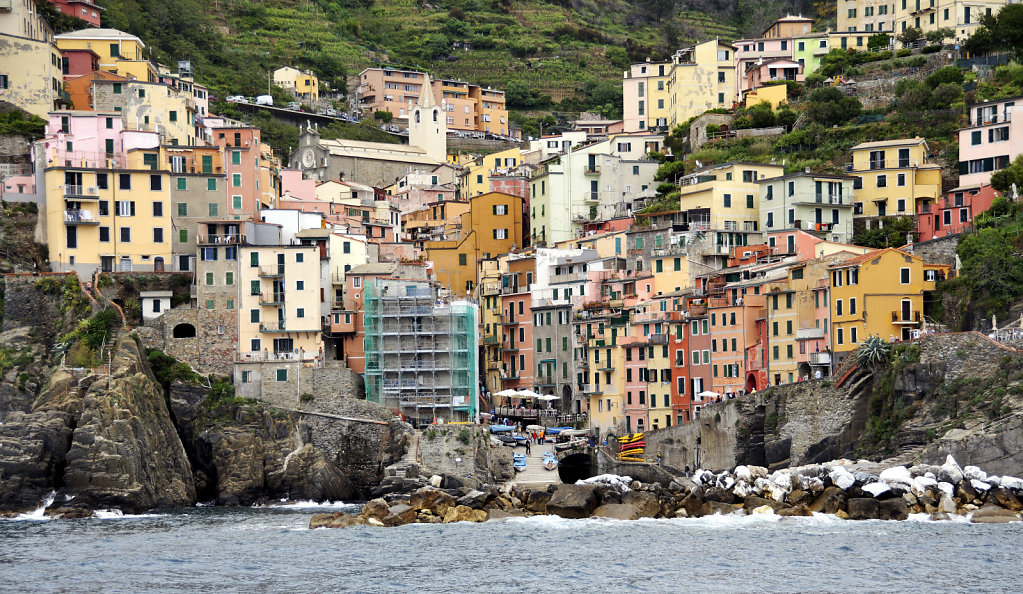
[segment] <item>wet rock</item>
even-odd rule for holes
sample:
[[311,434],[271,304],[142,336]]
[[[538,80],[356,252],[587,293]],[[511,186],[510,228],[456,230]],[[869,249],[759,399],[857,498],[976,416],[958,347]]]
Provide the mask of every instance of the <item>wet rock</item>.
[[553,495],[545,491],[530,491],[524,504],[526,510],[539,514],[547,514],[547,505]]
[[529,514],[521,510],[515,509],[510,509],[506,510],[502,509],[492,509],[488,511],[487,520],[498,520],[516,517],[525,517]]
[[597,497],[595,487],[591,485],[580,484],[574,485],[563,484],[558,485],[547,504],[547,513],[566,518],[581,518],[588,517],[597,506]]
[[466,506],[459,505],[448,509],[443,519],[444,524],[467,521],[470,522],[482,522],[487,519],[488,513],[482,510],[474,510]]
[[701,516],[716,515],[729,515],[741,511],[742,508],[740,506],[712,501],[706,501],[703,505]]
[[51,508],[45,509],[45,516],[47,517],[63,519],[75,519],[90,518],[94,516],[94,511],[85,508],[65,507]]
[[883,520],[904,520],[908,518],[908,507],[904,499],[900,498],[886,499],[879,502],[879,517]]
[[714,501],[722,503],[734,504],[738,502],[738,498],[731,492],[716,486],[706,489],[705,494],[705,499],[709,501]]
[[466,506],[475,509],[481,509],[487,501],[488,497],[488,494],[478,490],[472,490],[458,499],[456,504]]
[[1014,522],[1021,521],[1015,512],[995,506],[986,506],[973,512],[970,520],[974,523],[979,523],[992,524]]
[[947,482],[953,485],[960,483],[964,477],[962,469],[951,455],[948,455],[945,463],[941,466],[937,475],[937,479],[940,481]]
[[823,493],[815,499],[813,503],[807,507],[813,512],[835,514],[846,507],[848,496],[842,489],[834,486],[825,489]]
[[867,520],[879,518],[880,502],[874,498],[850,498],[847,505],[849,518],[855,520]]
[[388,510],[388,514],[381,520],[385,526],[398,526],[407,524],[416,520],[416,511],[411,506],[404,504],[392,505]]
[[743,503],[743,508],[748,512],[760,507],[767,506],[776,512],[791,507],[790,505],[761,497],[751,496],[752,497],[747,497]]
[[802,490],[796,490],[787,495],[786,501],[790,504],[795,506],[802,505],[808,505],[813,502],[814,496],[809,492]]
[[650,517],[642,513],[641,506],[635,503],[621,503],[619,504],[605,504],[598,507],[594,510],[592,516],[611,519],[626,520],[634,520],[643,517]]
[[1000,487],[992,489],[988,495],[988,501],[996,504],[1001,507],[1014,512],[1023,511],[1023,504],[1010,490]]
[[419,510],[427,510],[432,514],[436,516],[443,517],[448,509],[456,504],[455,498],[451,495],[445,492],[434,489],[422,488],[411,494],[408,504],[414,509]]
[[806,516],[810,516],[813,514],[805,504],[800,504],[792,507],[776,510],[776,514],[783,517]]
[[368,501],[363,507],[359,515],[365,518],[373,518],[379,521],[381,521],[388,515],[390,506],[388,504],[382,497]]
[[657,497],[653,493],[640,491],[633,491],[622,495],[622,504],[635,506],[638,517],[655,517],[660,513],[661,509],[660,503]]

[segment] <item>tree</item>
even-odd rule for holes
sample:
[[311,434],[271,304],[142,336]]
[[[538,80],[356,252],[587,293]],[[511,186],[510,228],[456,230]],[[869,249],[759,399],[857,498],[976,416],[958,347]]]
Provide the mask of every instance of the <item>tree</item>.
[[874,51],[881,49],[888,49],[891,44],[891,39],[888,34],[881,32],[873,34],[868,38],[867,45],[868,49]]
[[923,37],[923,33],[921,29],[916,27],[909,27],[898,35],[897,38],[904,46],[915,42],[919,40]]
[[809,106],[805,113],[811,121],[827,126],[842,124],[859,115],[862,109],[862,103],[854,97],[848,97],[839,89],[832,87],[826,87],[814,91],[808,98]]
[[993,173],[991,177],[991,183],[992,187],[1007,196],[1011,197],[1012,187],[1014,183],[1018,191],[1023,192],[1023,155],[1020,155],[1006,168]]
[[954,66],[947,66],[936,71],[925,79],[925,84],[932,90],[942,84],[949,83],[958,85],[962,85],[964,80],[964,75],[962,70]]
[[669,161],[660,166],[655,174],[654,179],[656,181],[669,181],[673,182],[676,178],[685,174],[684,162],[680,161]]
[[884,227],[864,230],[856,234],[853,239],[853,244],[879,249],[891,247],[899,247],[906,244],[907,235],[913,232],[915,226],[913,217],[907,216],[903,217],[892,217],[885,220]]
[[1023,58],[1023,4],[1009,4],[994,14],[983,17],[981,21],[990,34],[992,39],[994,48],[1007,48],[1014,54],[1017,59]]
[[977,233],[965,235],[960,239],[957,250],[962,266],[961,272],[970,286],[973,297],[990,301],[995,308],[1000,308],[1023,293],[1023,261],[1015,254],[1011,243],[997,228],[980,229]]
[[391,112],[384,110],[378,110],[374,112],[374,118],[383,122],[383,123],[387,123],[393,120],[393,115]]
[[933,44],[942,43],[945,39],[954,38],[955,32],[952,28],[945,27],[926,32],[925,37],[928,42]]
[[930,105],[932,109],[949,109],[953,103],[960,101],[963,97],[963,90],[960,85],[952,83],[942,83],[935,88],[931,94],[930,99]]

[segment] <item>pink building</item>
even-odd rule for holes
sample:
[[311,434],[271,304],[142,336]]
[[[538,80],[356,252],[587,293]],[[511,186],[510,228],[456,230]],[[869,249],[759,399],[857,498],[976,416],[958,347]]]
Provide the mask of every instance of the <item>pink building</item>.
[[302,170],[282,168],[280,173],[281,177],[281,195],[288,194],[293,197],[300,199],[315,199],[317,181],[303,178]]
[[[646,360],[648,337],[640,335],[619,338],[619,344],[623,351],[625,372],[625,387],[624,412],[626,419],[626,429],[630,432],[644,432],[649,428],[648,421],[647,388],[647,364]],[[604,361],[603,365],[609,368],[614,364],[611,360]],[[598,371],[602,365],[597,363]],[[596,354],[600,349],[594,349]]]
[[1023,152],[1023,97],[1012,98],[969,105],[966,110],[971,125],[959,130],[959,183],[962,188],[977,188],[989,183],[993,172],[1004,168]]
[[6,178],[3,184],[1,196],[4,201],[19,202],[23,200],[19,196],[27,194],[35,194],[36,183],[34,175],[13,175]]
[[744,72],[740,74],[740,85],[743,90],[756,89],[762,87],[770,81],[788,80],[799,82],[804,82],[803,64],[790,59],[780,58],[766,59],[748,64]]
[[122,129],[122,121],[120,112],[86,111],[55,111],[50,113],[46,131],[46,166],[72,166],[98,168],[127,166],[122,160],[128,151],[139,148],[151,149],[159,146],[159,136],[156,132],[126,131]]
[[213,143],[223,151],[227,165],[228,199],[228,211],[230,216],[245,217],[255,216],[260,208],[262,192],[259,186],[261,177],[260,152],[260,129],[253,127],[212,128]]
[[65,77],[72,76],[78,76],[91,73],[99,69],[99,55],[95,52],[89,49],[66,49],[61,51],[63,55],[62,64],[62,72]]
[[100,14],[104,9],[97,4],[89,0],[48,0],[57,7],[60,12],[66,15],[74,17],[82,20],[94,27],[99,27],[101,23],[101,18]]
[[994,199],[1001,195],[989,185],[977,187],[965,187],[961,186],[950,191],[947,196],[940,199],[933,205],[928,202],[921,202],[917,218],[919,241],[926,241],[960,233],[972,227],[975,216],[989,209]]

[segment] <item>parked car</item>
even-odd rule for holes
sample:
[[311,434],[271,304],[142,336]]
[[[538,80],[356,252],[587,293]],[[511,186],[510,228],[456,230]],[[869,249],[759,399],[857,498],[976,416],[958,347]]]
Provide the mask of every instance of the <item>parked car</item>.
[[286,107],[286,109],[291,110],[299,111],[301,108],[300,104],[296,102],[290,102]]
[[232,95],[226,97],[225,101],[235,103],[247,103],[247,99],[243,96],[237,95]]
[[256,98],[256,104],[259,105],[273,106],[273,99],[271,95],[261,95]]
[[332,117],[337,117],[338,115],[338,111],[332,108],[329,108],[325,110],[325,115]]

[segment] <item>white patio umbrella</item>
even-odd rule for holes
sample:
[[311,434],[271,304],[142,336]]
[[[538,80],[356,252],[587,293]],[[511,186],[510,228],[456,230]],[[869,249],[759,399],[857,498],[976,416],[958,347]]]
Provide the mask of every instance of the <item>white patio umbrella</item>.
[[518,397],[524,398],[528,398],[533,399],[538,398],[542,395],[530,390],[522,390],[517,393]]
[[516,390],[507,389],[494,393],[495,396],[504,397],[502,398],[513,397],[519,394]]
[[552,394],[549,394],[545,395],[539,395],[536,397],[540,400],[547,401],[560,400],[560,397]]
[[705,390],[697,394],[698,397],[703,398],[709,398],[714,399],[722,395],[720,394],[709,390]]

